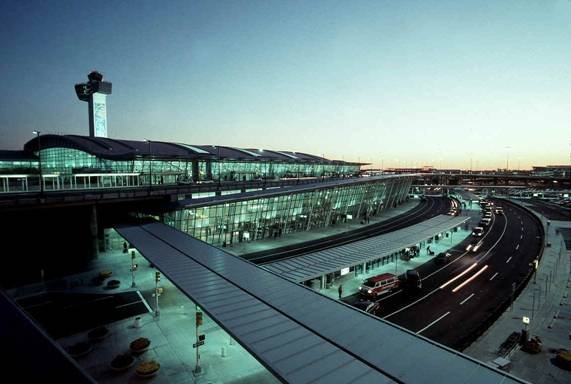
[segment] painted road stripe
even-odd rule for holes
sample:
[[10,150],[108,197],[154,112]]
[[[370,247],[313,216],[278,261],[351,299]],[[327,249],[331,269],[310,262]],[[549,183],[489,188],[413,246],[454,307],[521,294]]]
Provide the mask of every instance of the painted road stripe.
[[488,280],[490,281],[494,279],[498,274],[498,272],[497,272]]
[[139,296],[141,300],[146,307],[148,311],[148,312],[153,313],[153,311],[146,301],[142,295],[140,291],[137,291],[137,293]]
[[510,262],[512,258],[511,256],[506,260],[506,264]]
[[419,334],[426,330],[430,327],[435,324],[439,321],[445,317],[449,314],[450,314],[450,311],[441,316],[437,319],[422,329],[415,333]]
[[474,293],[473,293],[465,299],[461,302],[460,301],[460,305],[462,305],[469,300],[476,294]]

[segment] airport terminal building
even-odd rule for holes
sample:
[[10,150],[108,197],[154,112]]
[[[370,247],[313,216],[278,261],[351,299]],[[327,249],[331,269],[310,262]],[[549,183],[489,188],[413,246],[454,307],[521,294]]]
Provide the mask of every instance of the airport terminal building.
[[17,192],[38,190],[40,175],[46,190],[89,189],[184,183],[291,179],[296,178],[341,178],[357,175],[362,164],[329,159],[305,153],[260,149],[246,149],[226,146],[194,145],[156,141],[137,141],[74,135],[48,135],[40,135],[26,143],[22,151],[0,151],[0,192]]

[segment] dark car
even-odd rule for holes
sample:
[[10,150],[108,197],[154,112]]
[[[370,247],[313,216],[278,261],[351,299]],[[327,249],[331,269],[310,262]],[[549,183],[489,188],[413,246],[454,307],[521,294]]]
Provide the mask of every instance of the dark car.
[[359,309],[368,313],[374,314],[380,307],[380,304],[372,301],[366,300],[361,300],[351,304],[355,307]]
[[422,280],[418,271],[413,269],[409,269],[403,274],[399,276],[399,280],[401,281],[401,285],[404,290],[418,290],[422,289]]
[[450,262],[452,258],[452,254],[448,252],[441,252],[434,259],[437,264],[446,264]]

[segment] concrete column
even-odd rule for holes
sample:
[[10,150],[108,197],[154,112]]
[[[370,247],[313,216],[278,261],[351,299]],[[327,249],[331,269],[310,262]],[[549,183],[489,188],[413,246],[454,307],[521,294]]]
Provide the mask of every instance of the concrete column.
[[92,205],[92,208],[90,216],[90,230],[92,238],[92,249],[95,257],[99,256],[98,231],[97,210],[96,205]]

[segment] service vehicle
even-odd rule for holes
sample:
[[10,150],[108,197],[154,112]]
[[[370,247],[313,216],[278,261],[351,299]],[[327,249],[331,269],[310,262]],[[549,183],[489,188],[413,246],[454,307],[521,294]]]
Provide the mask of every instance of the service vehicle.
[[369,298],[373,298],[392,291],[399,287],[400,283],[399,279],[393,274],[388,273],[384,273],[379,275],[374,276],[365,280],[362,286],[359,287],[359,293],[364,296]]

